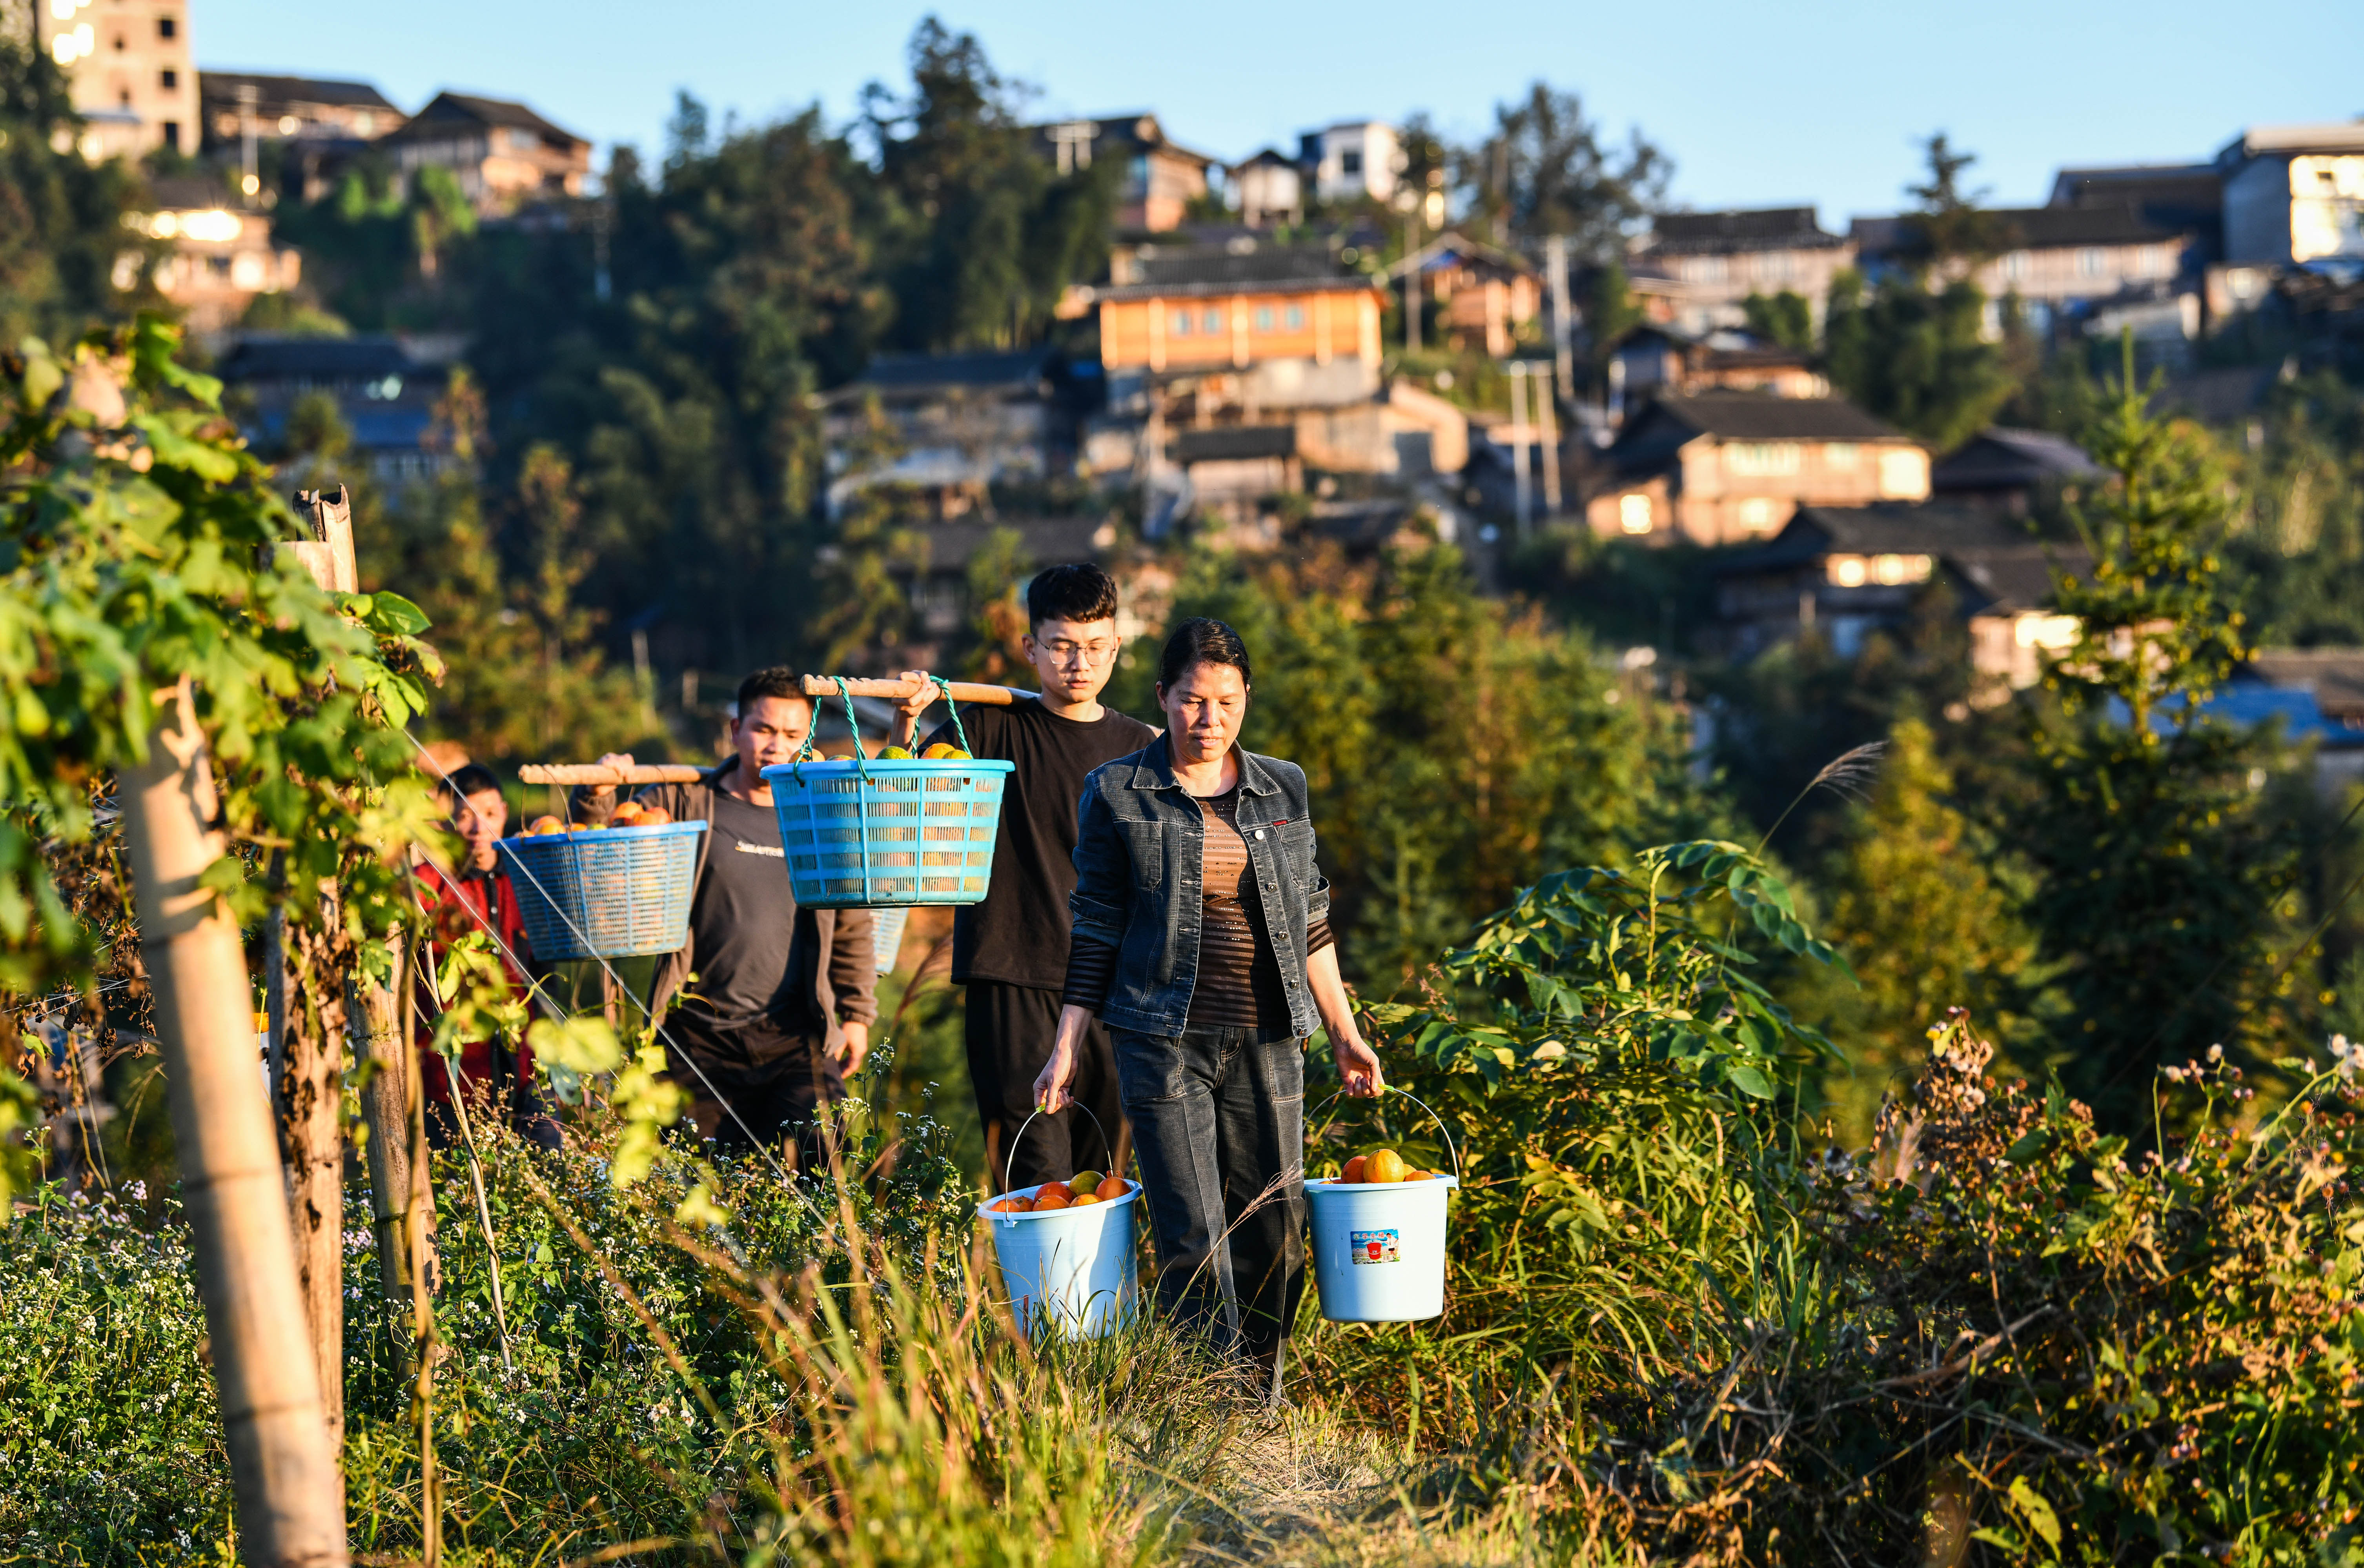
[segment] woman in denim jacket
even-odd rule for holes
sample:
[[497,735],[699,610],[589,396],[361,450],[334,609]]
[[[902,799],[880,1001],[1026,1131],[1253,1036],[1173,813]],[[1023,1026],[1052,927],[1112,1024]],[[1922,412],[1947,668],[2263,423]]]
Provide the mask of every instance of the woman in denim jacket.
[[1274,1369],[1303,1286],[1303,1042],[1318,1024],[1327,1029],[1347,1093],[1369,1097],[1381,1092],[1380,1062],[1358,1034],[1328,926],[1329,886],[1318,869],[1304,773],[1296,764],[1235,749],[1250,691],[1249,656],[1236,632],[1221,622],[1197,617],[1176,627],[1164,651],[1157,691],[1167,731],[1149,747],[1095,770],[1081,794],[1071,951],[1057,1040],[1035,1087],[1038,1104],[1062,1109],[1081,1039],[1094,1014],[1110,1029],[1123,1109],[1132,1123],[1158,1258],[1158,1299],[1181,1320],[1216,1329],[1218,1340]]

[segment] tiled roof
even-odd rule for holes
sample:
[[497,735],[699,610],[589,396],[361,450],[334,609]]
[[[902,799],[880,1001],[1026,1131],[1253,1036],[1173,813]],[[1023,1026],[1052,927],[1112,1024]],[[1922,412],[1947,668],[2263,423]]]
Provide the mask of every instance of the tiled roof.
[[367,335],[340,338],[302,338],[251,333],[240,340],[216,367],[224,381],[232,384],[301,380],[317,384],[379,380],[387,375],[411,375],[420,369],[393,336]]
[[1297,453],[1296,430],[1294,425],[1263,425],[1187,430],[1179,434],[1169,448],[1173,460],[1185,463],[1218,461],[1238,461],[1292,457]]
[[1906,439],[1902,433],[1842,398],[1790,398],[1743,391],[1708,391],[1682,396],[1660,396],[1628,428],[1638,436],[1642,427],[1656,422],[1672,422],[1698,434],[1735,440],[1786,440],[1893,441]]
[[1046,564],[1097,560],[1114,539],[1114,529],[1103,517],[1087,517],[985,518],[917,527],[906,531],[927,544],[927,570],[939,573],[960,573],[1006,528],[1020,535],[1020,553],[1029,562]]
[[1996,220],[2004,246],[2033,249],[2162,242],[2179,238],[2179,231],[2148,220],[2135,206],[2124,203],[2106,206],[1998,209],[1988,215]]
[[259,106],[301,103],[330,106],[400,112],[372,83],[274,74],[205,70],[198,73],[200,97],[206,102],[235,105],[239,87],[254,86]]
[[1144,247],[1135,259],[1135,281],[1095,290],[1095,297],[1109,301],[1248,292],[1286,293],[1349,289],[1363,290],[1378,286],[1369,276],[1346,271],[1328,249],[1321,247],[1257,247],[1254,249]]
[[2071,441],[2046,432],[1991,428],[1974,437],[1932,466],[1932,488],[1938,493],[2035,484],[2047,480],[2088,478],[2099,472],[2090,457]]
[[1653,218],[1652,234],[1645,250],[1656,254],[1712,254],[1775,250],[1828,249],[1845,246],[1846,239],[1820,229],[1815,208],[1808,206],[1743,211],[1662,214]]
[[449,92],[440,93],[402,128],[393,133],[392,139],[413,140],[432,137],[439,128],[457,120],[530,130],[550,140],[581,146],[585,139],[557,127],[521,104]]
[[1047,373],[1056,350],[1040,347],[1020,350],[927,354],[882,354],[875,357],[853,386],[883,391],[915,392],[957,387],[1017,391],[1032,390]]

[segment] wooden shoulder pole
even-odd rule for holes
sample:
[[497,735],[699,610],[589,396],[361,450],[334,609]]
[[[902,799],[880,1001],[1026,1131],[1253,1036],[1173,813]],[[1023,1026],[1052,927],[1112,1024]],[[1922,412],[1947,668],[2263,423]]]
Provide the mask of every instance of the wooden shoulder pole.
[[249,983],[237,926],[198,877],[226,852],[206,747],[185,678],[169,698],[145,762],[121,773],[120,799],[146,967],[165,1059],[168,1095],[234,1489],[242,1554],[251,1562],[314,1568],[346,1563],[343,1485],[323,1403],[301,1291],[276,1138],[262,1077]]
[[[1008,706],[1038,696],[1036,693],[1015,688],[956,681],[949,683],[949,695],[957,703],[988,706]],[[920,686],[898,679],[854,678],[843,678],[843,687],[851,695],[898,700],[919,694]],[[812,698],[834,697],[840,694],[840,677],[806,675],[800,678],[804,694]],[[925,689],[942,694],[931,682]]]

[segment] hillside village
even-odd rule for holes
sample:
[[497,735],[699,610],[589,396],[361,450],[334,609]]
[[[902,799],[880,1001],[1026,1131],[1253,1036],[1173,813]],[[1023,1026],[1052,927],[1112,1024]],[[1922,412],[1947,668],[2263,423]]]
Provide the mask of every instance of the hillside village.
[[[827,443],[816,509],[829,528],[884,506],[920,540],[894,570],[910,613],[901,642],[871,650],[872,663],[933,657],[970,614],[970,568],[999,529],[1031,560],[1094,555],[1140,564],[1178,539],[1254,551],[1320,538],[1358,551],[1420,536],[1458,543],[1496,584],[1521,543],[1556,530],[1707,551],[1705,619],[1681,629],[1687,648],[1744,658],[1811,631],[1846,655],[1940,580],[1968,623],[1979,674],[2008,691],[2075,633],[2047,599],[2064,543],[2058,516],[2092,465],[2060,431],[1989,424],[1913,428],[1836,384],[1832,303],[1905,281],[1976,300],[1975,338],[2035,366],[2114,366],[2123,341],[2159,406],[2248,437],[2274,386],[2315,369],[2354,366],[2364,294],[2364,122],[2234,128],[2212,156],[2111,167],[2063,162],[2042,206],[1977,207],[1933,148],[1934,199],[1920,211],[1829,217],[1812,206],[1692,213],[1642,201],[1592,235],[1536,234],[1424,127],[1364,119],[1306,129],[1293,146],[1205,150],[1148,111],[1025,125],[1029,150],[1058,180],[1103,177],[1106,221],[1087,275],[1061,283],[1046,319],[990,344],[864,354],[811,395]],[[605,301],[616,183],[638,166],[630,148],[597,170],[591,143],[519,102],[445,91],[410,111],[366,83],[201,68],[202,16],[178,1],[45,0],[35,19],[41,44],[71,74],[84,157],[147,159],[146,249],[117,259],[117,288],[151,282],[211,351],[260,446],[284,449],[307,397],[332,399],[361,482],[397,491],[460,461],[434,431],[448,377],[477,350],[463,325],[430,321],[357,332],[328,314],[295,212],[420,212],[420,232],[535,235],[589,253],[592,294]],[[2287,714],[2328,748],[2364,747],[2364,716],[2322,693]],[[697,638],[664,632],[683,608],[652,606],[639,622],[694,687]]]

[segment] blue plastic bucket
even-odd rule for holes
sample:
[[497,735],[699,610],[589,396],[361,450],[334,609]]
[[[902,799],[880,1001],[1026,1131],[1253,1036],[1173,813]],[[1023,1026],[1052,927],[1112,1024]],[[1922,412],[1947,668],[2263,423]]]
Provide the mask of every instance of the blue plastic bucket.
[[624,957],[677,951],[686,942],[700,836],[708,829],[705,821],[509,837],[496,846],[519,895],[519,909],[537,962]]
[[[1043,1185],[996,1195],[976,1207],[992,1233],[998,1267],[1021,1330],[1031,1333],[1043,1324],[1073,1338],[1097,1338],[1106,1335],[1130,1318],[1138,1293],[1132,1213],[1143,1188],[1129,1178],[1124,1197],[1041,1213],[998,1213],[991,1206],[1014,1196],[1033,1197]],[[1019,1142],[1041,1111],[1030,1115],[1011,1139],[1004,1173],[1007,1184]],[[1077,1106],[1097,1126],[1100,1124],[1087,1106]]]
[[1010,1196],[1032,1196],[1040,1186],[998,1195],[978,1206],[977,1213],[989,1226],[1002,1278],[1020,1326],[1030,1334],[1042,1323],[1073,1338],[1098,1338],[1125,1321],[1135,1303],[1137,1274],[1132,1214],[1142,1191],[1139,1183],[1128,1180],[1126,1196],[1086,1206],[1039,1213],[994,1213],[990,1205]]
[[[1331,1177],[1305,1180],[1316,1284],[1322,1318],[1336,1322],[1413,1321],[1439,1317],[1444,1309],[1449,1191],[1458,1186],[1457,1154],[1448,1131],[1444,1135],[1457,1171],[1413,1183],[1350,1184]],[[1404,1095],[1439,1123],[1434,1112],[1412,1096]]]
[[761,770],[771,789],[795,896],[799,905],[819,907],[972,905],[982,901],[987,889],[1006,781],[1015,763],[996,760],[904,761],[851,759],[787,763]]
[[882,976],[892,973],[898,961],[899,950],[909,915],[909,906],[897,906],[881,908],[874,917],[874,945],[875,972]]

